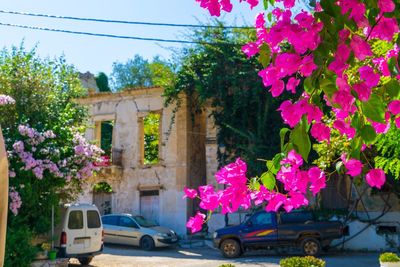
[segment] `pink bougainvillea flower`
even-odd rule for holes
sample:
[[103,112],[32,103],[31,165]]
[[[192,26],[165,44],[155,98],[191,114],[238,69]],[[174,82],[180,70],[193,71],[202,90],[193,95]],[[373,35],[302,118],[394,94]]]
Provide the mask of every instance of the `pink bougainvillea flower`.
[[221,184],[229,184],[234,185],[241,184],[239,185],[246,184],[247,180],[246,176],[247,168],[247,164],[239,158],[237,158],[235,162],[229,164],[220,169],[215,175],[217,182]]
[[316,167],[313,167],[308,170],[308,173],[311,184],[310,187],[310,189],[314,196],[318,193],[320,192],[320,190],[326,187],[326,178],[324,173],[320,168]]
[[212,211],[216,209],[219,205],[219,195],[215,192],[211,192],[213,193],[207,193],[202,195],[201,197],[201,201],[199,205],[202,209]]
[[356,58],[360,60],[364,60],[366,57],[371,56],[373,55],[371,49],[369,45],[363,38],[358,35],[353,35],[353,37],[350,43],[350,46],[353,51]]
[[324,141],[328,141],[329,143],[330,137],[330,128],[324,124],[319,122],[315,123],[314,123],[311,129],[311,134],[314,138],[320,142]]
[[390,112],[386,112],[385,115],[385,119],[386,123],[383,123],[375,122],[369,119],[368,120],[371,124],[372,126],[378,134],[385,133],[383,134],[387,133],[390,128]]
[[279,71],[279,77],[284,77],[290,75],[291,75],[297,72],[300,66],[301,60],[300,56],[296,54],[292,53],[281,53],[276,56],[275,63],[275,67],[280,70]]
[[350,91],[343,90],[339,90],[335,92],[332,97],[332,102],[339,105],[343,111],[349,112],[352,108],[353,105],[355,101],[355,98],[351,95]]
[[202,228],[202,224],[204,223],[206,216],[205,214],[198,212],[197,213],[194,217],[190,217],[186,225],[186,227],[190,229],[191,233],[199,232]]
[[368,184],[372,187],[377,187],[379,190],[385,182],[386,181],[386,177],[384,171],[381,169],[372,169],[367,173],[366,178],[366,180]]
[[292,8],[295,4],[295,0],[277,0],[277,2],[283,2],[285,8],[288,9]]
[[384,76],[385,76],[389,77],[391,74],[389,68],[388,63],[386,59],[382,57],[378,57],[380,58],[376,58],[372,59],[373,64],[374,62],[375,67],[377,67],[382,74]]
[[293,77],[290,77],[286,85],[286,90],[292,92],[293,94],[296,93],[296,88],[299,84],[300,82],[301,81]]
[[[399,27],[396,18],[387,18],[383,16],[382,16],[379,20],[376,26],[372,28],[372,32],[370,28],[368,28],[367,32],[371,38],[377,38],[382,40],[391,41],[393,40],[394,34],[398,33],[399,31]],[[370,33],[368,32],[371,31]]]
[[302,75],[306,77],[310,76],[313,72],[316,68],[317,70],[317,65],[315,64],[313,59],[313,55],[312,54],[304,57],[303,58],[301,62],[301,65],[299,70]]
[[323,113],[319,107],[315,105],[311,104],[307,104],[306,108],[304,109],[306,110],[308,123],[310,124],[314,121],[316,122],[320,122],[323,116]]
[[303,159],[301,155],[299,154],[293,149],[294,150],[289,151],[287,157],[281,161],[281,164],[289,164],[295,167],[298,167],[302,165],[303,163]]
[[275,193],[271,198],[268,203],[265,209],[268,212],[273,212],[271,211],[277,212],[279,209],[284,203],[286,199],[286,196],[280,193]]
[[353,177],[355,177],[361,174],[362,169],[363,165],[362,162],[356,159],[351,159],[347,160],[346,158],[346,154],[342,154],[341,158],[344,165],[347,170],[346,174],[348,174],[352,176]]
[[242,50],[249,58],[253,56],[259,52],[259,49],[256,43],[252,42],[251,42],[247,44],[242,47]]
[[355,92],[357,92],[359,100],[364,101],[362,102],[368,101],[372,91],[370,87],[367,86],[365,82],[363,82],[353,85],[353,88]]
[[289,191],[290,198],[288,198],[285,200],[284,201],[284,209],[288,212],[289,212],[302,206],[304,206],[308,205],[309,201],[308,200],[305,196],[304,194],[293,191],[291,191],[290,193]]
[[397,128],[400,128],[400,116],[396,118],[395,119],[395,124]]
[[246,1],[250,6],[251,10],[252,9],[258,5],[259,4],[259,0],[246,0]]
[[278,75],[278,71],[276,67],[270,65],[266,68],[258,72],[258,75],[262,78],[264,86],[266,87],[270,86],[274,83],[280,78]]
[[394,100],[390,102],[388,106],[388,110],[394,115],[396,115],[400,114],[400,100]]
[[376,73],[375,73],[373,68],[369,66],[363,66],[359,68],[360,79],[365,81],[365,83],[368,87],[372,88],[378,85],[380,79],[380,75]]
[[395,5],[392,0],[378,0],[378,6],[380,10],[381,13],[388,12],[393,12],[395,8]]
[[284,122],[288,124],[289,126],[293,128],[294,126],[298,124],[301,119],[301,118],[304,113],[296,104],[292,104],[290,100],[283,101],[278,110],[279,111],[281,111],[281,116]]
[[284,92],[284,87],[285,85],[283,81],[281,80],[276,80],[272,85],[270,91],[273,97],[277,97],[282,94],[283,90]]
[[187,198],[185,197],[192,199],[194,199],[198,194],[196,189],[192,189],[185,187],[184,190],[184,194],[183,198]]
[[231,11],[233,7],[230,1],[231,0],[222,0],[220,1],[221,9],[227,12],[231,12]]
[[356,131],[355,129],[351,127],[350,123],[344,121],[339,119],[338,119],[333,123],[333,127],[337,129],[342,135],[347,135],[348,138],[351,139],[355,136]]

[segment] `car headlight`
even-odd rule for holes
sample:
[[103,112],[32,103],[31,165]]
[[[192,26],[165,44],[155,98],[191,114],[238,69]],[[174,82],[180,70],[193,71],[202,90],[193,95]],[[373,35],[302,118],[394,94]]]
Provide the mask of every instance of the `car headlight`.
[[219,233],[215,232],[214,231],[213,236],[214,239],[217,238],[218,234]]
[[157,236],[164,238],[168,238],[169,237],[168,234],[162,233],[157,233]]

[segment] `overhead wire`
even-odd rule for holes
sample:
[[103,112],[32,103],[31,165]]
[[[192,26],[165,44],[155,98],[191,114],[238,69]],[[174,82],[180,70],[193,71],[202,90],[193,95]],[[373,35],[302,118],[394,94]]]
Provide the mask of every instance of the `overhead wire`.
[[105,19],[91,18],[87,18],[68,16],[61,16],[45,14],[35,13],[22,12],[14,11],[0,10],[0,13],[7,14],[27,16],[38,17],[42,17],[56,19],[72,20],[85,21],[99,22],[104,23],[114,23],[123,24],[140,25],[155,26],[178,27],[202,28],[214,28],[237,29],[251,29],[254,27],[246,26],[223,26],[209,25],[187,24],[164,23],[158,22],[151,22],[133,21],[117,20]]
[[147,41],[164,42],[173,43],[194,44],[221,45],[243,45],[238,43],[218,42],[212,42],[194,41],[182,40],[172,39],[154,38],[134,36],[117,35],[111,34],[97,33],[77,31],[58,29],[43,27],[32,26],[16,24],[6,23],[0,22],[0,26],[14,27],[27,29],[36,30],[55,32],[65,33],[72,34],[84,35],[100,37],[116,38],[123,39],[139,40],[143,41]]

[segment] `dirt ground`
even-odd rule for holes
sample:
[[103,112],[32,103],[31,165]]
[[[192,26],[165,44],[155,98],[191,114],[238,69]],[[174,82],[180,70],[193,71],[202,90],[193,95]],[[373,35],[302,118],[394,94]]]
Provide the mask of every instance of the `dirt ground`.
[[[287,256],[283,254],[278,255],[273,253],[261,252],[253,252],[244,254],[241,258],[231,260],[223,258],[217,250],[208,247],[185,249],[177,247],[175,248],[157,249],[153,251],[144,251],[137,248],[128,246],[106,245],[103,254],[96,256],[89,266],[94,267],[175,267],[217,267],[222,264],[227,263],[234,264],[235,267],[247,267],[252,266],[275,267],[279,266],[279,260]],[[332,252],[320,256],[327,262],[327,267],[379,267],[378,257],[378,253],[360,253],[338,252]],[[74,267],[80,266],[77,261],[72,259],[69,266]]]

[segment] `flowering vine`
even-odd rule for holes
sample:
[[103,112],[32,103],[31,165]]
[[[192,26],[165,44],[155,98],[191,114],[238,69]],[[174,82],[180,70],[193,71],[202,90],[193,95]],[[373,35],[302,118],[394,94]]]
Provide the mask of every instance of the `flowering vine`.
[[[285,90],[294,93],[302,89],[300,98],[283,102],[278,110],[283,120],[289,127],[281,130],[282,142],[282,152],[266,163],[269,170],[258,178],[246,179],[246,164],[239,159],[221,169],[216,175],[217,182],[228,186],[223,190],[216,191],[209,185],[199,187],[198,191],[191,189],[185,189],[185,195],[190,198],[200,197],[200,207],[210,212],[221,206],[223,213],[235,212],[239,207],[248,208],[253,204],[258,205],[266,202],[266,211],[278,211],[282,206],[287,212],[308,204],[307,191],[315,195],[326,186],[326,175],[323,170],[328,166],[302,166],[307,161],[311,146],[310,135],[319,143],[329,148],[334,134],[350,143],[338,159],[334,159],[331,163],[340,161],[347,174],[353,177],[365,176],[365,181],[372,187],[381,188],[386,180],[384,171],[373,167],[369,162],[363,163],[361,157],[363,151],[373,145],[378,135],[386,133],[393,122],[400,129],[399,38],[399,7],[391,0],[364,1],[355,0],[321,1],[316,3],[313,11],[302,11],[293,15],[291,8],[298,4],[295,0],[280,0],[283,8],[274,8],[267,24],[265,13],[257,14],[255,24],[256,40],[244,45],[242,50],[249,57],[258,57],[263,66],[259,73],[264,85],[274,97],[280,96]],[[231,0],[196,0],[214,16],[219,16],[221,11],[230,12],[232,8]],[[200,230],[199,225],[205,221],[204,214],[199,213],[190,219],[187,225],[193,232]],[[247,1],[252,9],[259,1]],[[283,190],[278,190],[277,182],[281,183]],[[271,1],[264,1],[265,9]]]

